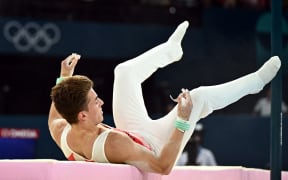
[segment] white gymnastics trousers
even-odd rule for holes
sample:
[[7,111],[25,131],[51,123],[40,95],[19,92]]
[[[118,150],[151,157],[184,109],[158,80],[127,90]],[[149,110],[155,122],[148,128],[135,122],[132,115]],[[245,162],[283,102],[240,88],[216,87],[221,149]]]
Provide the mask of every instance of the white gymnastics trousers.
[[[165,144],[166,144],[175,128],[175,122],[177,115],[177,104],[173,110],[166,115],[158,119],[151,119],[148,114],[144,102],[142,92],[141,83],[153,74],[157,69],[179,60],[182,56],[182,49],[180,43],[169,39],[167,42],[159,45],[135,58],[122,63],[115,68],[115,74],[113,94],[113,114],[116,127],[127,131],[137,133],[141,135],[155,148],[155,151],[158,155]],[[190,130],[185,132],[179,154],[180,155],[193,132],[195,125],[200,119],[205,117],[214,111],[225,107],[235,102],[244,96],[257,93],[275,76],[280,66],[280,64],[268,78],[265,83],[257,71],[232,81],[223,84],[212,86],[204,86],[191,90],[190,93],[193,105],[191,114],[189,120],[191,126]],[[261,66],[263,70],[268,72],[272,63],[266,67]],[[280,61],[277,57],[278,62]]]

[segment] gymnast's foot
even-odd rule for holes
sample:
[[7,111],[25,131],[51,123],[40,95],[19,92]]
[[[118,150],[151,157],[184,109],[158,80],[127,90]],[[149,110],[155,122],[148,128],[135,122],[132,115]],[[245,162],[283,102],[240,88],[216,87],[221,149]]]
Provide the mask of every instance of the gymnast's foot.
[[273,56],[267,61],[262,66],[258,71],[256,71],[257,74],[263,82],[265,84],[269,83],[275,76],[280,68],[281,66],[281,62],[278,56]]
[[189,25],[189,22],[187,21],[182,22],[179,26],[178,24],[178,26],[172,35],[170,36],[168,41],[171,41],[176,43],[181,44],[181,42]]
[[181,58],[183,54],[182,48],[181,45],[182,40],[184,36],[189,25],[188,21],[184,21],[179,25],[178,26],[174,32],[169,38],[167,42],[167,44],[169,48],[169,55],[173,60],[174,61],[179,61]]

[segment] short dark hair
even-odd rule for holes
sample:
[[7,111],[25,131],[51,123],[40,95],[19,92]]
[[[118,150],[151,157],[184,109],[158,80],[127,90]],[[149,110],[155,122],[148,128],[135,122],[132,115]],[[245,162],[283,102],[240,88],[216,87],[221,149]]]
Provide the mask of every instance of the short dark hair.
[[79,112],[83,110],[87,109],[88,100],[87,99],[88,93],[93,86],[93,81],[87,77],[85,76],[80,75],[76,75],[74,76],[65,78],[59,83],[55,85],[52,89],[50,94],[51,98],[54,103],[56,109],[62,117],[66,119],[68,123],[73,124],[78,123],[78,119],[77,117]]

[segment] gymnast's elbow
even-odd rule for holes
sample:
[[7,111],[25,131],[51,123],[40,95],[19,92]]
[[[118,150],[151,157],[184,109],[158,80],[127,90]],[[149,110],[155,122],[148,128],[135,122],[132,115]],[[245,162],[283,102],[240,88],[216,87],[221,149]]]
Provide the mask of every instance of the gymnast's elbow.
[[169,175],[171,173],[172,169],[173,168],[160,168],[156,170],[156,173],[163,175]]
[[156,173],[163,175],[169,175],[171,173],[173,166],[173,165],[165,163],[166,162],[162,162],[158,163],[155,167],[155,163],[154,165],[150,165],[150,168],[151,166],[155,174]]
[[173,168],[166,168],[169,167],[160,162],[156,163],[154,162],[136,161],[133,161],[126,163],[134,166],[137,167],[140,171],[145,172],[155,173],[157,174],[166,175],[170,174],[170,173],[172,169]]
[[173,167],[168,166],[170,167],[166,168],[164,168],[160,174],[165,175],[169,175],[171,172]]
[[172,162],[170,158],[166,156],[163,156],[159,157],[153,156],[155,157],[148,160],[149,164],[149,167],[155,171],[153,172],[164,175],[169,175],[171,172],[174,166],[174,162]]

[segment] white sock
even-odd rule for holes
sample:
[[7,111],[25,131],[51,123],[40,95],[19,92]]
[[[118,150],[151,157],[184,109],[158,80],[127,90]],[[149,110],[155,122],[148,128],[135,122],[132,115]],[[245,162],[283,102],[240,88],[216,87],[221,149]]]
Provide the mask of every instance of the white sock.
[[189,25],[188,21],[184,21],[179,25],[178,26],[174,32],[169,38],[167,42],[167,45],[169,49],[169,56],[174,60],[172,61],[176,61],[180,60],[183,54],[182,48],[181,45],[182,40],[184,36]]
[[181,42],[189,25],[189,22],[187,21],[182,22],[179,26],[178,24],[178,26],[174,32],[169,38],[168,41],[174,42],[180,44],[181,44]]
[[263,82],[265,84],[269,83],[275,76],[280,68],[281,66],[281,61],[278,56],[272,56],[268,61],[267,60],[257,72],[256,70],[256,73],[260,78]]

